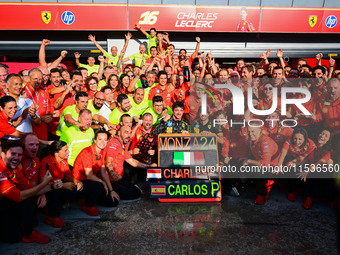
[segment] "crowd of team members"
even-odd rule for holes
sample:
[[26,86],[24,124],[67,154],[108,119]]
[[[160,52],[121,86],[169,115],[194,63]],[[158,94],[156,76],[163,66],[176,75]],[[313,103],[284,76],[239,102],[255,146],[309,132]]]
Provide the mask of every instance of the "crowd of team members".
[[[199,52],[200,38],[196,37],[196,50],[190,56],[183,48],[175,55],[175,47],[170,41],[168,33],[158,33],[152,28],[149,34],[140,27],[136,26],[149,39],[147,52],[144,44],[140,45],[139,52],[127,57],[123,57],[132,36],[129,32],[125,37],[126,41],[121,53],[114,45],[109,53],[98,44],[93,35],[88,37],[104,55],[98,57],[99,65],[95,65],[96,59],[92,56],[87,58],[88,65],[79,63],[80,53],[74,53],[77,69],[70,72],[59,65],[68,52],[63,50],[60,57],[50,64],[45,62],[45,47],[49,45],[49,40],[43,39],[39,53],[39,68],[24,70],[17,74],[8,74],[6,65],[0,65],[0,133],[2,149],[0,163],[0,232],[2,240],[44,243],[49,242],[50,238],[33,230],[37,223],[35,215],[36,207],[46,208],[46,223],[54,227],[62,227],[66,224],[60,217],[62,205],[76,199],[82,209],[89,215],[100,215],[95,205],[117,206],[120,200],[134,200],[140,196],[140,190],[134,185],[140,169],[157,166],[157,136],[161,133],[183,133],[216,134],[222,164],[264,166],[298,166],[306,163],[331,165],[338,163],[340,128],[340,70],[335,69],[335,61],[331,58],[328,67],[320,65],[322,54],[315,55],[318,63],[314,68],[309,66],[306,59],[299,59],[297,67],[292,67],[284,62],[282,50],[277,51],[278,60],[268,61],[270,50],[260,55],[261,62],[247,64],[242,60],[238,60],[233,68],[221,68],[214,60],[211,53],[204,55]],[[273,99],[273,88],[300,87],[310,91],[313,96],[304,106],[312,115],[305,115],[295,106],[290,106],[285,117],[280,114],[280,91],[277,110],[268,116],[254,116],[248,109],[244,115],[233,115],[233,97],[228,89],[215,90],[212,85],[217,84],[232,84],[243,90],[245,97],[249,88],[253,89],[253,106],[259,110],[270,110]],[[332,180],[316,181],[301,173],[299,177],[305,180],[305,208],[311,208],[314,188],[322,183],[329,188],[335,187]],[[274,181],[258,178],[256,204],[264,204]],[[221,125],[214,125],[213,119],[240,121],[254,119],[270,120],[261,125],[259,121],[250,126],[230,125],[226,121]],[[288,185],[288,199],[294,201],[297,188],[301,183],[298,178],[279,182],[279,186]],[[283,118],[295,119],[299,125],[294,128],[283,126],[279,120]],[[207,114],[203,114],[201,106],[202,94],[208,94]],[[302,98],[304,94],[289,94],[289,98]],[[335,199],[336,190],[327,193],[331,199]],[[134,65],[123,63],[134,60]],[[193,63],[197,56],[198,63]]]

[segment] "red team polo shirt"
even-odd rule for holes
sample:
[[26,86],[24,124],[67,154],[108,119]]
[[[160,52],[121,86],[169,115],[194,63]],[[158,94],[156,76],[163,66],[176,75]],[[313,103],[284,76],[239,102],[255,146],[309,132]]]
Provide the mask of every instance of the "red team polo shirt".
[[42,177],[45,175],[46,169],[46,164],[50,165],[49,166],[49,170],[53,178],[53,181],[58,180],[63,180],[65,176],[72,176],[67,160],[64,160],[59,164],[56,160],[52,155],[48,155],[48,156],[44,158],[41,162],[40,167],[40,177]]
[[291,139],[287,139],[287,140],[284,144],[282,149],[286,149],[288,151],[287,155],[289,155],[295,158],[299,156],[308,155],[316,148],[316,146],[312,140],[308,138],[308,140],[306,144],[303,148],[297,147],[296,147],[291,143]]
[[[28,164],[28,159],[25,158],[25,156],[23,156],[22,163],[22,172],[25,177],[31,182],[35,182],[38,183],[39,181],[39,172],[40,162],[38,158],[36,157],[33,159],[32,160],[31,164]],[[41,175],[44,176],[44,175],[45,174]]]
[[277,165],[278,163],[279,155],[278,150],[278,146],[275,142],[274,140],[267,136],[262,134],[259,139],[255,142],[251,142],[250,148],[253,156],[254,156],[256,160],[260,161],[261,166]]
[[0,159],[0,200],[2,198],[1,197],[5,197],[16,202],[20,202],[20,191],[34,187],[30,182],[30,181],[25,178],[22,172],[22,167],[20,164],[15,170],[11,171],[6,167],[2,159]]
[[163,100],[166,104],[168,106],[171,108],[173,103],[172,98],[173,100],[173,96],[176,91],[177,90],[174,90],[170,92],[168,92],[168,86],[166,85],[164,90],[162,90],[160,85],[159,84],[150,90],[148,100],[151,101],[152,101],[153,97],[157,95],[160,95],[163,99]]
[[124,171],[123,166],[124,161],[127,159],[133,158],[129,152],[128,147],[129,149],[129,144],[126,144],[124,149],[122,143],[119,139],[118,137],[113,137],[109,142],[106,148],[106,158],[110,157],[113,159],[112,164],[116,173],[122,176],[123,176]]
[[10,135],[16,131],[16,129],[12,126],[9,123],[10,120],[8,119],[2,111],[0,111],[0,138],[4,137],[6,135]]
[[78,180],[87,180],[87,179],[84,168],[92,168],[92,171],[95,176],[98,172],[99,172],[105,161],[104,150],[101,150],[100,154],[98,156],[96,153],[95,149],[95,145],[91,145],[91,146],[85,148],[80,152],[75,161],[73,170],[72,171],[73,176]]
[[340,97],[335,101],[330,101],[326,95],[320,102],[318,105],[319,111],[321,112],[324,122],[324,127],[332,129],[336,134],[340,133]]
[[[24,88],[24,89],[29,99],[31,99],[33,103],[37,108],[37,112],[40,117],[53,112],[54,110],[51,104],[48,92],[44,90],[39,88],[38,91],[33,91],[31,87],[30,87],[28,82]],[[37,135],[39,139],[43,140],[47,140],[47,123],[46,123],[42,121],[39,125],[32,125],[33,130]]]

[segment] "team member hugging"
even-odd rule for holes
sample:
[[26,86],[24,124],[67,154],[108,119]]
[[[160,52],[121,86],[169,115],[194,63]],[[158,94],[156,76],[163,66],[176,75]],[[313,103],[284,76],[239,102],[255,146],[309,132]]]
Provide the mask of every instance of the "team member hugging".
[[24,176],[21,170],[21,161],[24,149],[24,145],[19,140],[10,140],[3,142],[0,163],[0,235],[1,239],[7,242],[17,242],[21,240],[26,243],[36,242],[42,244],[47,243],[51,240],[48,236],[41,234],[33,229],[38,223],[34,209],[34,205],[35,201],[32,196],[43,194],[51,188],[48,185],[52,178],[51,174],[47,171],[40,184],[33,186]]
[[[114,136],[110,141],[107,147],[106,160],[106,167],[111,177],[111,184],[114,190],[118,193],[119,197],[123,200],[132,200],[136,199],[140,197],[140,190],[129,182],[122,179],[124,172],[123,165],[125,161],[132,166],[136,168],[140,168],[155,167],[158,165],[154,163],[149,165],[138,161],[132,158],[131,154],[129,152],[129,147],[131,135],[131,128],[128,126],[121,126],[118,132],[118,136]],[[114,203],[114,201],[111,202]]]
[[46,193],[47,198],[48,216],[45,220],[45,223],[57,228],[65,226],[67,224],[62,220],[60,218],[61,210],[61,206],[66,203],[76,199],[83,187],[83,183],[72,176],[67,160],[69,153],[68,146],[64,141],[56,140],[50,146],[50,154],[41,161],[40,168],[40,175],[44,175],[44,174],[48,168],[52,176],[53,180],[57,184],[54,189],[53,185],[51,191]]

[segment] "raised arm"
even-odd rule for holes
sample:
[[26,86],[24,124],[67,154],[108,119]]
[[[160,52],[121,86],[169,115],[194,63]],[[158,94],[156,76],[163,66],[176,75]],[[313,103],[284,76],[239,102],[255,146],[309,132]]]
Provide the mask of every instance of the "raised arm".
[[136,29],[140,31],[147,37],[149,34],[144,30],[143,30],[139,24],[135,24]]
[[191,55],[192,60],[193,59],[194,59],[199,51],[200,45],[200,37],[196,37],[196,43],[197,41],[196,46],[194,53]]
[[329,79],[332,78],[332,74],[334,70],[335,61],[330,55],[329,65],[330,69],[329,70],[328,77]]
[[285,67],[285,63],[283,57],[283,53],[282,49],[278,49],[277,52],[277,56],[279,60],[281,67],[284,68]]
[[62,50],[61,53],[60,57],[56,59],[56,60],[52,62],[50,66],[48,68],[49,71],[54,68],[57,68],[61,61],[65,58],[68,53],[66,50]]
[[75,61],[78,68],[80,65],[79,59],[81,55],[79,52],[75,52],[74,54],[75,58]]
[[321,59],[323,58],[323,54],[322,53],[318,53],[315,58],[316,58],[317,63],[316,64],[316,65],[321,66]]
[[104,70],[104,57],[102,56],[98,56],[98,59],[100,63],[98,71],[98,79],[100,80],[103,74]]
[[43,39],[40,47],[39,54],[39,65],[43,67],[47,67],[47,64],[45,58],[46,56],[45,51],[45,47],[50,44],[50,40],[46,39]]
[[105,52],[105,51],[101,46],[96,40],[94,35],[90,34],[88,37],[89,40],[93,42],[96,46],[102,53],[103,55]]
[[129,31],[125,36],[125,43],[122,49],[120,54],[124,55],[126,51],[129,41],[132,37],[132,35]]

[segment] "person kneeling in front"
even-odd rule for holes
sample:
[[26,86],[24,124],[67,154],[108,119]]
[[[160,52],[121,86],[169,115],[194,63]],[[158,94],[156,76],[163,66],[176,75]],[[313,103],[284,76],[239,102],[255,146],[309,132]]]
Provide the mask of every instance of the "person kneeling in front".
[[51,174],[47,171],[40,184],[33,186],[24,176],[20,168],[20,166],[24,149],[24,145],[19,140],[11,140],[3,142],[0,163],[0,235],[1,239],[7,242],[17,242],[21,240],[26,243],[33,243],[33,242],[42,244],[47,243],[51,240],[49,237],[33,230],[38,223],[34,209],[34,201],[33,196],[43,194],[51,189],[48,185],[52,178]]
[[140,190],[135,186],[129,182],[122,179],[124,172],[123,165],[125,161],[133,167],[138,168],[157,167],[157,164],[154,163],[150,165],[140,162],[132,157],[128,150],[130,142],[131,134],[131,128],[128,126],[121,126],[118,132],[118,136],[114,136],[107,145],[106,162],[105,164],[111,178],[111,184],[114,190],[118,193],[119,197],[123,200],[132,200],[136,199],[140,197]]
[[[83,149],[76,158],[72,172],[74,178],[83,182],[83,189],[80,194],[86,197],[85,203],[82,205],[82,209],[90,216],[95,216],[99,215],[99,211],[95,206],[95,202],[102,202],[103,198],[106,206],[116,206],[119,201],[119,197],[116,192],[112,188],[108,174],[105,169],[104,160],[104,150],[108,142],[109,135],[106,131],[100,130],[95,133],[94,144]],[[112,201],[106,204],[106,200]]]

